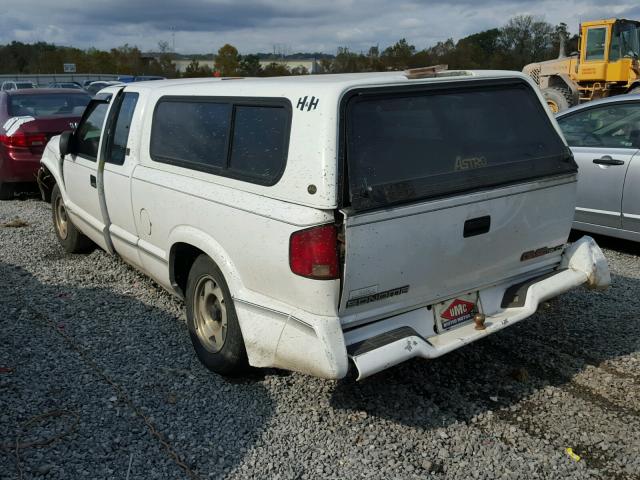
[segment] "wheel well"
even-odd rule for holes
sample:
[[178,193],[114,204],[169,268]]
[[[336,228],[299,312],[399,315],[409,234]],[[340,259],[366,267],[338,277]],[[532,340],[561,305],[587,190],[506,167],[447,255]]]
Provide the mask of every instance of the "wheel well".
[[46,166],[42,165],[38,171],[36,178],[42,199],[49,204],[51,201],[51,196],[53,188],[56,184],[55,178]]
[[184,297],[186,293],[187,284],[189,273],[193,264],[198,256],[205,252],[187,243],[177,243],[172,246],[170,253],[170,280],[173,287],[180,296]]
[[551,75],[553,76],[549,76],[549,87],[556,88],[560,88],[568,90],[570,90],[569,87],[564,80],[560,77],[556,75]]

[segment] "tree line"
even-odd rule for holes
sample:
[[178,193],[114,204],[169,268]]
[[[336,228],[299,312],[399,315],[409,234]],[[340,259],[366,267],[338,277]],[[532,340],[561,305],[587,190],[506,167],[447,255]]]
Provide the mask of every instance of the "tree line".
[[[383,49],[376,45],[370,47],[367,51],[355,52],[346,47],[339,47],[335,56],[324,55],[318,59],[319,73],[367,72],[397,70],[446,63],[450,69],[497,69],[520,70],[529,63],[558,57],[560,41],[564,39],[568,53],[577,50],[578,36],[570,34],[565,23],[554,25],[534,16],[518,16],[511,19],[504,26],[473,34],[456,41],[450,38],[420,50],[403,38]],[[115,73],[125,75],[160,75],[168,77],[235,76],[263,76],[294,75],[310,73],[303,67],[291,68],[277,59],[266,65],[261,64],[262,55],[255,54],[241,55],[234,46],[227,44],[220,48],[214,56],[215,62],[213,69],[195,59],[187,66],[184,72],[178,72],[174,63],[175,55],[170,49],[167,42],[162,42],[157,46],[159,51],[152,54],[144,54],[138,47],[126,45],[106,51],[93,48],[85,50],[40,42],[29,44],[15,41],[0,47],[0,74],[15,74],[62,73],[64,63],[75,63],[77,72],[84,73]]]

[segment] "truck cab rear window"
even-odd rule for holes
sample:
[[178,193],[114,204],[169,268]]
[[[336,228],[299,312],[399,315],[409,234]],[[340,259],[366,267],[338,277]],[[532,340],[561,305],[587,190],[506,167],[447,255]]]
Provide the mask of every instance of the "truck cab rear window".
[[172,164],[265,185],[274,185],[282,174],[286,161],[291,111],[283,102],[258,99],[255,105],[243,99],[236,104],[230,99],[171,99],[160,99],[154,114],[150,150],[151,156],[155,161]]
[[354,209],[374,208],[391,204],[485,188],[490,186],[577,170],[570,153],[553,127],[546,113],[530,87],[518,81],[507,85],[397,92],[368,92],[350,97],[346,111],[346,154],[351,204]]

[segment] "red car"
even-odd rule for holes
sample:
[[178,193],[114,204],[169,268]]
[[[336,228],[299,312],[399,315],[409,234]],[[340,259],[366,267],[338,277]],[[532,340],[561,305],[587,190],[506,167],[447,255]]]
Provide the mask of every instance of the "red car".
[[24,89],[24,90],[0,91],[0,200],[12,198],[17,187],[26,182],[35,182],[41,156],[50,137],[74,128],[91,98],[87,93],[72,89]]

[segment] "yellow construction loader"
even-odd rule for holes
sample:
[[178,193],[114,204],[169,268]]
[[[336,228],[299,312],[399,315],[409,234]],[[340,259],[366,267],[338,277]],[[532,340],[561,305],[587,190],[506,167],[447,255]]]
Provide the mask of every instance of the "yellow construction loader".
[[600,98],[626,93],[640,93],[640,22],[621,19],[607,19],[597,21],[583,22],[580,26],[579,52],[575,52],[567,58],[562,41],[559,59],[529,64],[524,67],[523,72],[531,76],[538,83],[551,110],[557,112],[578,104]]

